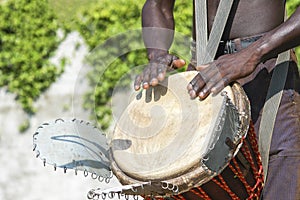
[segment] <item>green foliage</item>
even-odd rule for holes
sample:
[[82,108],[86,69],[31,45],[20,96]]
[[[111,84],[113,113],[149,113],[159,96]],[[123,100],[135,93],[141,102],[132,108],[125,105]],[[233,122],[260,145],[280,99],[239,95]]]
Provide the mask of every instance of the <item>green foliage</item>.
[[298,6],[300,6],[300,0],[287,0],[287,5],[286,5],[288,16],[289,16],[295,11]]
[[140,16],[141,10],[143,3],[142,1],[126,0],[104,0],[100,3],[96,4],[91,8],[86,10],[81,14],[80,19],[78,25],[78,29],[91,49],[93,49],[98,45],[105,41],[110,37],[128,30],[129,29],[133,29],[140,28]]
[[174,9],[174,16],[176,23],[175,30],[180,33],[187,36],[191,37],[192,31],[192,24],[193,10],[193,6],[190,0],[183,0],[179,1],[176,1]]
[[[298,6],[300,6],[300,0],[288,0],[287,3],[287,11],[289,17],[294,11],[295,11]],[[300,69],[300,47],[298,47],[294,50],[296,50],[296,54],[298,59],[298,66]]]
[[49,63],[48,59],[58,46],[59,42],[56,36],[58,25],[56,18],[53,12],[50,8],[47,0],[9,0],[0,5],[0,86],[6,86],[9,91],[17,95],[17,99],[21,104],[25,111],[32,113],[34,112],[33,103],[36,98],[38,98],[42,91],[49,87],[50,85],[61,72],[57,67]]
[[50,0],[49,3],[51,7],[55,12],[56,16],[57,14],[58,21],[61,27],[63,27],[66,32],[69,32],[75,29],[76,23],[76,18],[79,13],[83,10],[87,10],[91,8],[96,4],[101,2],[101,0]]
[[27,118],[19,127],[19,131],[20,133],[24,133],[26,131],[30,128],[30,122]]

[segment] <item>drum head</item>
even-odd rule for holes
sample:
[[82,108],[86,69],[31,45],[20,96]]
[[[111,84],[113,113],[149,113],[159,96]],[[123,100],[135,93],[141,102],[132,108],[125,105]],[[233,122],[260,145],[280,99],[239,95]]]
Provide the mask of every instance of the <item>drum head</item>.
[[[179,73],[168,77],[161,85],[138,93],[135,98],[126,109],[121,116],[115,127],[111,142],[112,159],[124,173],[141,181],[150,180],[165,180],[173,177],[177,177],[186,172],[200,166],[200,160],[207,151],[212,132],[217,121],[224,98],[220,93],[215,96],[211,95],[203,101],[197,99],[191,100],[186,88],[188,84],[197,73],[193,71],[189,72]],[[235,104],[231,87],[226,87],[224,90],[232,101]]]

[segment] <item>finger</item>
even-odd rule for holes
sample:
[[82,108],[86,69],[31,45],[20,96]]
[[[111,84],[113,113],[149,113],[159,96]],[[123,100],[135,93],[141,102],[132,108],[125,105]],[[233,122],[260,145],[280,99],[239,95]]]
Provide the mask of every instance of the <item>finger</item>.
[[208,97],[211,92],[211,88],[213,87],[212,84],[206,84],[206,85],[199,93],[199,95],[198,95],[201,100],[203,100]]
[[196,84],[196,77],[194,77],[187,86],[188,94],[190,95],[191,99],[197,98],[195,97],[197,96],[195,91],[193,89],[193,85]]
[[188,93],[189,94],[191,99],[195,99],[197,96],[195,91],[193,90],[189,90]]
[[134,88],[137,92],[140,88],[140,86],[142,81],[142,77],[143,76],[140,75],[136,76],[134,84]]
[[181,59],[176,59],[172,61],[172,65],[174,69],[178,69],[183,67],[183,65],[184,67],[186,63],[185,60]]
[[148,68],[144,71],[143,76],[144,74],[143,79],[143,87],[144,89],[148,89],[149,88],[150,76],[150,71]]
[[150,77],[150,85],[155,86],[158,84],[158,77],[157,79],[158,75],[158,71],[157,66],[160,64],[151,64]]
[[211,88],[211,93],[213,93],[213,95],[216,95],[224,89],[230,82],[228,78],[226,77],[224,77],[222,81],[218,82],[216,85]]
[[195,67],[197,71],[199,71],[207,69],[210,65],[211,64],[208,64],[204,65],[200,65]]
[[220,73],[216,73],[216,74],[213,75],[215,76],[210,77],[209,81],[206,84],[206,85],[199,94],[200,99],[204,99],[205,98],[211,93],[213,88],[220,84],[220,83],[224,85],[224,81]]
[[158,85],[158,79],[156,78],[152,78],[150,82],[151,87],[152,86],[154,86]]
[[194,89],[194,85],[198,84],[197,83],[198,75],[200,74],[197,74],[190,82],[187,87],[187,88],[189,91]]
[[158,73],[157,79],[160,81],[163,81],[165,77],[167,68],[165,67],[167,66],[162,65],[158,65],[157,73]]
[[143,89],[146,89],[146,91],[149,87],[149,83],[148,82],[144,82],[143,85]]
[[206,87],[204,90],[199,93],[199,99],[202,100],[206,99],[209,95],[210,93],[210,89],[209,91]]
[[188,87],[188,91],[191,97],[192,98],[196,98],[199,93],[201,90],[205,85],[205,83],[201,75],[198,73],[189,84],[187,87]]

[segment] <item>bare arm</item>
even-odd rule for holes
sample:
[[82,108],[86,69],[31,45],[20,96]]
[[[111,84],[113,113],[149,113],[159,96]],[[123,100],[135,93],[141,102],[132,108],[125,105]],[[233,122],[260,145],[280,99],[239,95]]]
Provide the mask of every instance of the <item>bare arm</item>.
[[300,7],[297,8],[297,9],[291,17],[285,22],[281,24],[281,25],[269,32],[262,38],[258,41],[257,42],[257,48],[255,54],[257,57],[259,61],[263,61],[276,55],[284,51],[295,47],[300,45]]
[[[217,93],[230,83],[239,79],[247,76],[253,72],[259,63],[275,56],[284,51],[300,45],[300,6],[291,17],[285,22],[267,33],[260,39],[248,47],[237,53],[222,56],[212,63],[206,65],[198,66],[197,69],[202,75],[198,74],[190,83],[187,88],[191,97],[194,98],[198,96],[202,99],[204,99],[211,93]],[[205,83],[204,79],[209,81]]]
[[143,8],[142,13],[142,17],[143,37],[148,53],[149,59],[160,53],[166,53],[170,47],[173,41],[174,33],[174,24],[173,9],[175,0],[147,0]]
[[173,9],[175,0],[147,0],[143,8],[142,13],[142,17],[143,37],[145,45],[147,49],[149,61],[149,65],[144,69],[143,73],[137,76],[135,82],[134,86],[135,90],[139,90],[141,85],[142,85],[144,89],[148,89],[150,85],[155,87],[159,81],[162,81],[165,77],[166,72],[169,66],[182,67],[185,63],[183,60],[179,59],[175,56],[168,53],[168,51],[173,41],[174,33],[174,24]]

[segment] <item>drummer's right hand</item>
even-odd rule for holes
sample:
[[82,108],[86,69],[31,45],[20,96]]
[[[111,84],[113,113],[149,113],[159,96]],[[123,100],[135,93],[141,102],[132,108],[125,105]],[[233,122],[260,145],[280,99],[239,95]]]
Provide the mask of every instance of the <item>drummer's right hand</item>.
[[183,59],[179,59],[177,56],[166,53],[166,54],[158,56],[154,58],[150,59],[150,60],[149,64],[145,67],[142,73],[136,77],[134,85],[134,88],[136,91],[140,89],[141,85],[144,89],[148,89],[150,86],[154,86],[158,85],[158,83],[164,80],[166,75],[166,72],[169,71],[183,67],[185,65],[185,61]]

